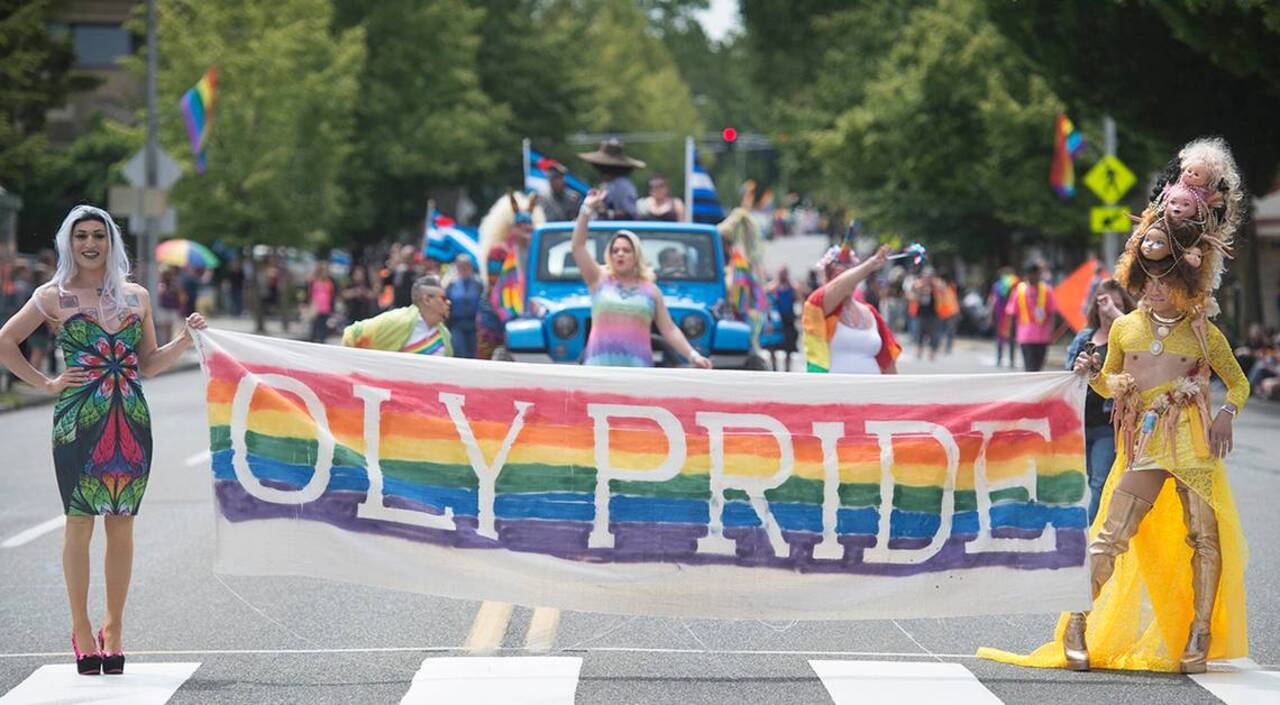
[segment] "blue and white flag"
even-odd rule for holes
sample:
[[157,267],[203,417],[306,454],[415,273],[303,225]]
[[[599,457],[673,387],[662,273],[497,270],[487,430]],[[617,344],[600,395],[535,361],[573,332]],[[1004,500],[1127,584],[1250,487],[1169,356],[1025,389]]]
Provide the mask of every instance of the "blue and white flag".
[[697,160],[697,152],[693,140],[688,138],[686,152],[687,157],[686,172],[687,197],[690,202],[689,212],[693,222],[717,224],[726,217],[713,181],[710,176]]
[[547,173],[556,166],[562,169],[565,176],[566,186],[584,196],[590,188],[588,184],[570,173],[561,163],[534,150],[530,146],[529,140],[524,140],[523,147],[524,178],[526,190],[534,191],[544,198],[550,197],[551,191]]
[[451,262],[460,254],[467,254],[478,269],[481,258],[478,231],[474,229],[460,226],[451,218],[433,209],[428,214],[423,241],[423,252],[425,256],[441,262]]

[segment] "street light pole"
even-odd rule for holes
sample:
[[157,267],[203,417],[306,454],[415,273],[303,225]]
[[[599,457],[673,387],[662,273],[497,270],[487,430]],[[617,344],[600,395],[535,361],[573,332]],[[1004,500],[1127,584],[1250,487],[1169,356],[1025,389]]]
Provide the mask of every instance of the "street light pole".
[[[1109,268],[1113,268],[1119,256],[1119,232],[1108,231],[1103,233],[1103,252],[1104,262]],[[1109,114],[1103,117],[1104,141],[1104,148],[1107,156],[1115,156],[1117,147],[1116,142],[1116,128],[1115,121]]]
[[[157,79],[158,73],[156,11],[155,0],[147,0],[146,10],[147,16],[146,38],[147,44],[146,91],[147,127],[145,151],[145,192],[152,192],[157,188],[158,178],[157,109]],[[154,257],[159,224],[158,218],[150,215],[144,215],[144,233],[139,243],[138,264],[145,272],[145,286],[154,296],[157,292],[158,274]]]

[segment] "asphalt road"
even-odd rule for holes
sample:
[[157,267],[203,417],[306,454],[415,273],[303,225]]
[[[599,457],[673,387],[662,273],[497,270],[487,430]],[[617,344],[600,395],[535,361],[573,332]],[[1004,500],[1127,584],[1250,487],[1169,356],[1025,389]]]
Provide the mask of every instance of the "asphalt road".
[[[149,491],[136,528],[137,556],[125,630],[131,665],[199,662],[168,703],[396,703],[404,697],[425,660],[491,654],[506,658],[532,655],[581,659],[575,688],[577,703],[842,703],[816,674],[812,661],[894,661],[921,672],[959,663],[1001,703],[1220,703],[1193,679],[1177,675],[1111,672],[1076,673],[1019,669],[972,658],[980,644],[1027,651],[1050,636],[1054,615],[854,622],[787,622],[688,620],[609,616],[502,607],[307,579],[219,576],[211,572],[213,512],[201,374],[190,370],[147,382],[146,389],[153,413],[156,449]],[[0,619],[0,705],[28,701],[19,685],[44,664],[69,664],[67,607],[60,566],[60,507],[49,448],[51,406],[0,414]],[[1280,493],[1280,407],[1253,404],[1239,420],[1230,474],[1253,557],[1247,577],[1252,658],[1266,669],[1280,671],[1280,535],[1271,504]],[[985,347],[961,343],[955,355],[932,363],[903,360],[903,372],[989,371]],[[416,702],[475,702],[477,697],[457,696],[439,681],[414,690]],[[94,542],[93,615],[103,614],[101,569],[102,533]],[[961,693],[963,682],[942,680],[933,691]],[[1270,697],[1280,699],[1280,678],[1276,678]]]

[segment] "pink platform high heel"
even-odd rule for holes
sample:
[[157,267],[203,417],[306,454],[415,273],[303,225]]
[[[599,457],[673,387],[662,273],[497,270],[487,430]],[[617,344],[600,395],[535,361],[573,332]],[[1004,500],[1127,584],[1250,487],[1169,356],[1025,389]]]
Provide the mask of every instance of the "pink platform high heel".
[[125,656],[123,651],[113,653],[106,651],[103,630],[104,629],[100,628],[97,637],[98,645],[101,656],[101,666],[103,674],[114,675],[124,674]]
[[97,651],[86,653],[82,652],[78,646],[74,631],[71,635],[71,641],[76,662],[77,671],[81,675],[99,675],[101,671],[101,657]]

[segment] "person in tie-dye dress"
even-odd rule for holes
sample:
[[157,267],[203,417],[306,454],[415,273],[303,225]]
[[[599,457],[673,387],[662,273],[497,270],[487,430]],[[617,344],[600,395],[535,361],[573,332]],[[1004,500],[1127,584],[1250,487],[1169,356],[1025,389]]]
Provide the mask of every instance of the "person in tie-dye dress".
[[[80,674],[121,673],[125,664],[122,648],[123,612],[131,575],[133,548],[133,519],[138,513],[148,479],[152,455],[150,416],[139,379],[168,369],[192,343],[190,330],[207,327],[199,313],[188,316],[184,330],[165,346],[157,346],[151,303],[146,289],[128,281],[129,263],[120,231],[107,212],[88,205],[73,207],[54,238],[59,260],[54,278],[35,292],[27,304],[0,328],[0,362],[34,388],[58,396],[54,411],[53,443],[56,477],[66,516],[62,564],[72,613],[72,643]],[[89,546],[97,516],[102,515],[107,541],[104,564],[107,615],[95,637],[87,606],[90,573]],[[19,351],[19,343],[46,322],[55,327],[68,369],[52,380],[31,365]]]
[[606,248],[606,264],[602,267],[587,249],[588,224],[592,216],[603,204],[605,192],[593,189],[587,194],[576,222],[572,240],[572,254],[592,295],[592,324],[585,350],[583,365],[645,367],[653,365],[649,330],[654,324],[667,343],[693,365],[708,370],[712,362],[695,350],[672,320],[643,253],[640,239],[629,230],[619,230],[610,239]]

